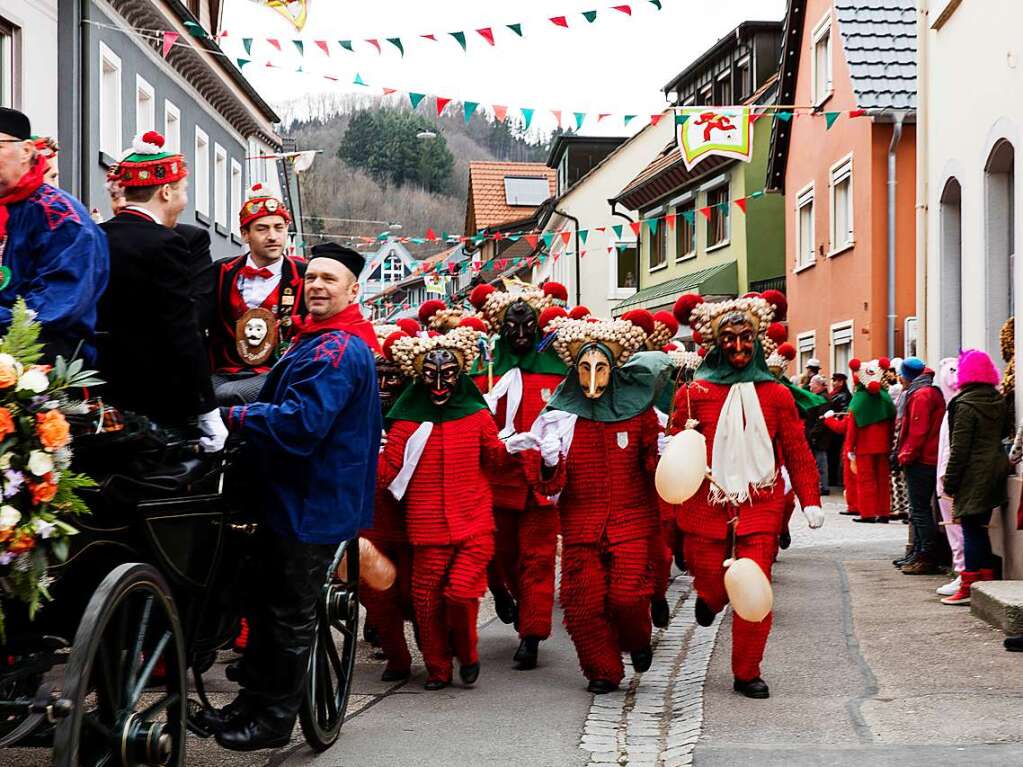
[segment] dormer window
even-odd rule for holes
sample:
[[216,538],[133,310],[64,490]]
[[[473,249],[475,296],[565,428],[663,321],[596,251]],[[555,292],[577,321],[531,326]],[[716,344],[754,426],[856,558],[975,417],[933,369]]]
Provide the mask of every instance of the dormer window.
[[400,257],[392,251],[386,258],[383,264],[382,271],[382,280],[384,283],[399,282],[404,276],[404,266]]
[[831,16],[829,12],[815,27],[811,38],[812,56],[812,101],[815,106],[822,104],[833,93],[832,43],[831,28]]

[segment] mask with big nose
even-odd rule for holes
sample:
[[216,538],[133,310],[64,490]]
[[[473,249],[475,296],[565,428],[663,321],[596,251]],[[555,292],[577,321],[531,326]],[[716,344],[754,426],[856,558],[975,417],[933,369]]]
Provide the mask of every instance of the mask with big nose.
[[529,352],[536,341],[537,327],[537,316],[534,310],[524,301],[520,299],[515,301],[507,308],[501,325],[500,334],[516,355],[523,355]]
[[590,399],[597,399],[601,397],[609,384],[611,369],[611,362],[609,357],[599,346],[591,344],[583,348],[578,356],[577,369],[580,384],[585,396]]
[[422,365],[422,379],[424,384],[428,389],[431,401],[438,406],[446,404],[453,394],[461,371],[461,364],[458,357],[448,349],[433,349],[426,353]]

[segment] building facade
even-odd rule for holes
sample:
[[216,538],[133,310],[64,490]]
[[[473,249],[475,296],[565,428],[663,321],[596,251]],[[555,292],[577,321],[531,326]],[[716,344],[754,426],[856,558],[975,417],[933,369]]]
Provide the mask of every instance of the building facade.
[[61,90],[57,66],[58,56],[58,0],[0,0],[0,105],[21,110],[29,116],[36,135],[57,136],[58,122],[58,95]]

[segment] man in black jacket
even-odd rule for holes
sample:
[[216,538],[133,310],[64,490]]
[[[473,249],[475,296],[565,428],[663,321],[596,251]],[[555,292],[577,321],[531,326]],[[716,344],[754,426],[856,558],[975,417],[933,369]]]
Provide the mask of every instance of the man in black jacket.
[[227,433],[216,406],[210,378],[208,357],[195,303],[190,268],[193,256],[185,239],[173,229],[187,202],[187,169],[181,155],[162,152],[163,137],[152,131],[133,142],[134,152],[119,163],[115,175],[125,191],[126,204],[119,214],[101,225],[107,235],[111,255],[110,284],[99,305],[99,326],[104,335],[100,349],[100,368],[107,383],[109,399],[122,407],[145,415],[162,425],[188,428],[196,423],[202,433],[201,446],[210,453],[222,449]]
[[177,223],[173,229],[185,240],[188,255],[185,265],[190,277],[191,293],[194,301],[201,333],[205,336],[209,333],[215,314],[215,295],[216,273],[211,256],[211,238],[207,229],[189,224]]

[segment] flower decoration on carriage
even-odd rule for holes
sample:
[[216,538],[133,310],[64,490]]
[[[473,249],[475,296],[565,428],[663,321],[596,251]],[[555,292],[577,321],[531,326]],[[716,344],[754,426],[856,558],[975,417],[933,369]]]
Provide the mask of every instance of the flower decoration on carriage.
[[0,519],[0,637],[3,632],[3,600],[16,599],[26,603],[31,617],[48,597],[49,567],[67,558],[69,537],[78,531],[67,521],[88,511],[77,490],[95,485],[88,477],[71,471],[72,432],[69,417],[84,415],[87,405],[71,399],[71,393],[101,384],[93,371],[85,370],[80,360],[67,361],[58,356],[54,366],[40,365],[42,347],[38,340],[40,329],[23,300],[19,299],[12,310],[12,321],[6,337],[0,340]]

